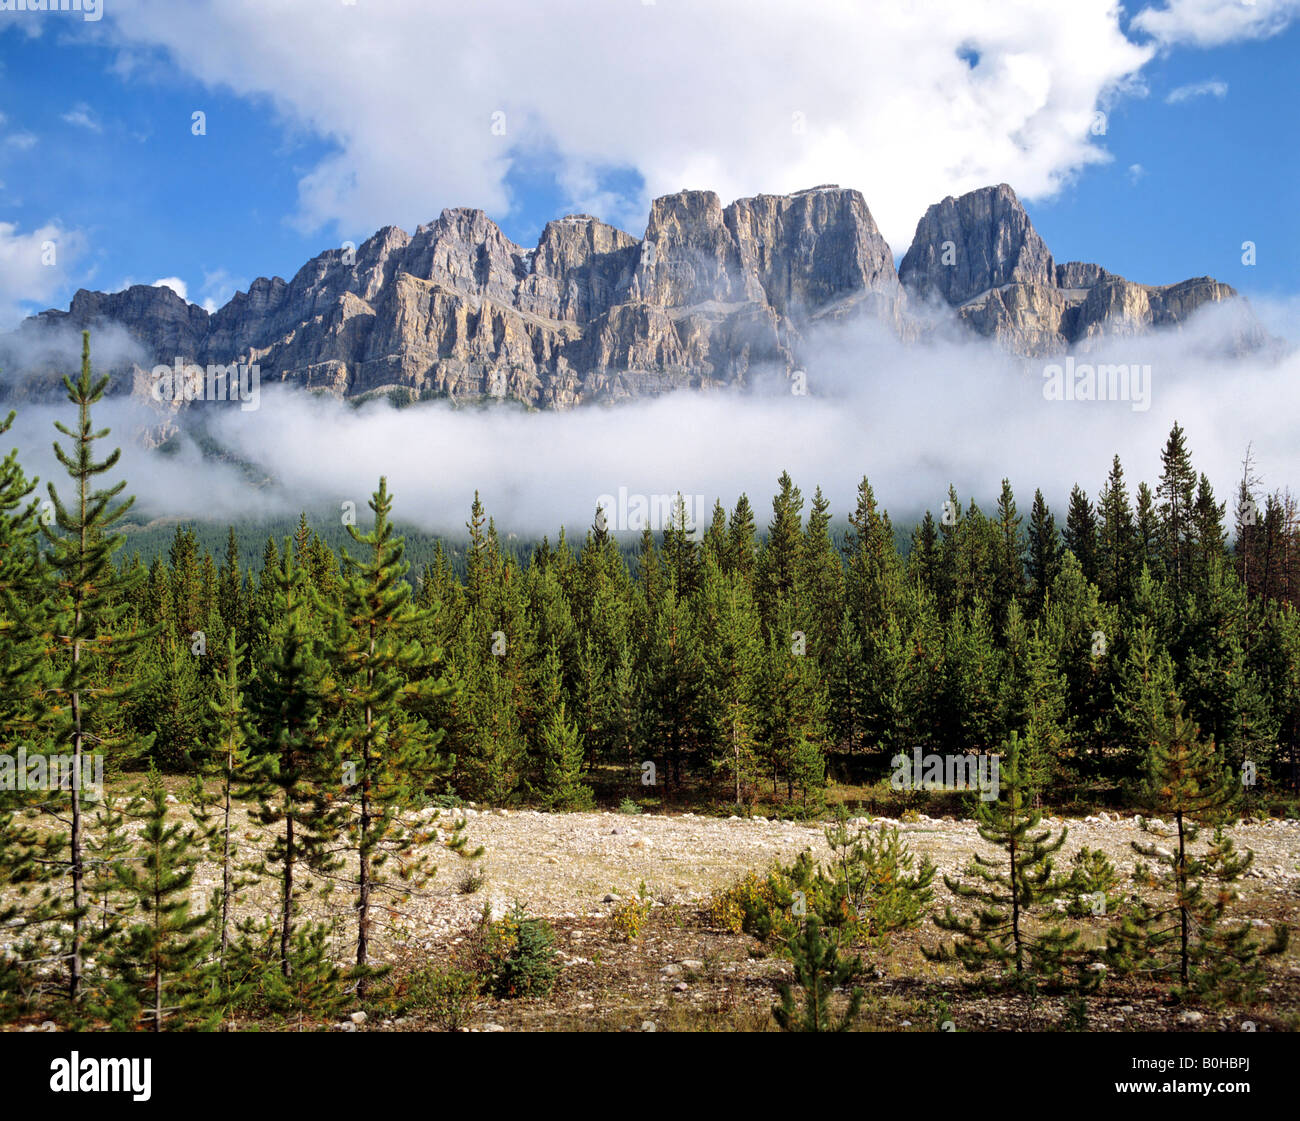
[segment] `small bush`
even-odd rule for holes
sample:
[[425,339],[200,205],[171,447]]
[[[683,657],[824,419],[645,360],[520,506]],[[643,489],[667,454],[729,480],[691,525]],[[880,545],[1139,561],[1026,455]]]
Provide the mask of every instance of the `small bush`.
[[556,935],[550,924],[539,918],[528,917],[522,905],[517,903],[509,914],[494,922],[490,921],[487,906],[480,924],[479,943],[480,967],[478,971],[488,992],[500,998],[548,995],[560,969],[555,947]]
[[467,1021],[472,1011],[474,1000],[482,985],[482,980],[477,973],[453,967],[444,967],[430,964],[409,975],[405,987],[405,1005],[409,1008],[427,1013],[443,1031],[458,1031]]
[[638,887],[637,897],[621,902],[612,913],[610,920],[614,940],[630,942],[637,940],[641,935],[643,928],[652,908],[652,901],[643,880]]
[[775,868],[763,877],[751,871],[735,884],[714,895],[709,906],[709,917],[714,924],[733,933],[747,933],[764,938],[772,931],[781,911],[789,907],[793,898],[785,878],[779,869]]
[[472,866],[462,874],[457,886],[459,893],[465,895],[476,894],[485,884],[487,879],[485,870],[476,866]]
[[831,856],[825,868],[805,849],[790,866],[775,866],[762,877],[752,872],[713,898],[708,913],[715,924],[736,933],[744,932],[764,940],[786,941],[809,914],[816,916],[823,927],[847,939],[882,946],[892,933],[918,927],[932,898],[933,864],[926,858],[918,864],[895,828],[876,834],[865,829],[850,830],[846,815],[825,831]]
[[636,815],[642,813],[642,808],[640,804],[631,798],[624,798],[619,804],[617,812],[624,814]]

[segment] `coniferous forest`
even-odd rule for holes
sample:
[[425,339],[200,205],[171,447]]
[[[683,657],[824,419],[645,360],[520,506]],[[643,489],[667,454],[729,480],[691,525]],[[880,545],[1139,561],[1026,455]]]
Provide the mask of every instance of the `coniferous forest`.
[[[555,983],[554,929],[522,908],[483,917],[454,967],[395,974],[373,951],[405,899],[468,868],[483,856],[464,807],[653,811],[839,821],[827,830],[831,864],[800,860],[742,880],[709,903],[710,922],[781,946],[796,970],[773,1014],[783,1029],[845,1027],[861,1014],[862,991],[833,1012],[828,993],[860,976],[849,946],[879,952],[898,931],[918,929],[930,914],[935,871],[892,832],[854,832],[848,811],[911,815],[930,802],[889,782],[898,757],[997,755],[1002,761],[1002,797],[941,803],[978,821],[982,839],[1009,854],[1006,873],[945,878],[956,902],[974,898],[982,910],[936,912],[926,958],[1067,987],[1082,1018],[1100,975],[1163,977],[1184,994],[1250,991],[1267,952],[1280,950],[1229,924],[1230,884],[1250,866],[1219,828],[1245,814],[1293,813],[1300,762],[1300,528],[1290,495],[1258,493],[1248,459],[1239,489],[1220,497],[1195,466],[1191,432],[1170,431],[1157,480],[1130,480],[1116,456],[1093,495],[1076,485],[1064,511],[1004,487],[990,511],[950,489],[899,548],[885,501],[864,477],[839,544],[828,502],[782,473],[770,505],[717,504],[706,527],[676,523],[642,536],[632,562],[598,513],[582,541],[544,539],[519,561],[476,496],[468,511],[462,575],[441,547],[415,572],[393,527],[401,505],[382,478],[339,551],[304,517],[291,537],[264,542],[261,564],[246,568],[234,528],[220,556],[200,550],[193,528],[178,527],[165,558],[127,557],[119,527],[132,504],[111,434],[94,421],[107,381],[92,372],[88,335],[81,374],[70,378],[55,447],[64,475],[35,484],[12,453],[0,479],[0,634],[5,775],[0,805],[0,1006],[7,1021],[131,1029],[329,1022],[359,1007],[435,1009],[440,1025],[461,1026],[473,1001],[548,992]],[[1168,871],[1140,870],[1147,892],[1123,889],[1105,856],[1084,849],[1067,875],[1051,862],[1065,837],[1037,831],[1046,813],[1094,813],[1102,807],[1169,818],[1178,854],[1154,843],[1138,851]],[[1102,898],[1102,943],[1059,927],[1052,901]],[[635,943],[653,908],[644,886],[613,915],[623,940]],[[313,899],[334,894],[345,919],[321,920]],[[198,866],[216,870],[209,896],[195,900]],[[1190,854],[1198,822],[1215,830],[1209,849]],[[101,767],[102,785],[66,780]]]

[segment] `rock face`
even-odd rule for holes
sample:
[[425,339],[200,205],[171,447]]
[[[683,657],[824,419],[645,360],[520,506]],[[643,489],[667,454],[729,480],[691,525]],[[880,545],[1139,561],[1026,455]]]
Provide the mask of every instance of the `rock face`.
[[[903,287],[918,300],[951,308],[959,320],[982,335],[996,339],[1012,352],[1028,356],[1048,355],[1110,336],[1138,334],[1183,323],[1201,306],[1233,299],[1236,291],[1207,277],[1166,286],[1150,286],[1130,282],[1094,264],[1075,262],[1057,265],[1011,188],[1004,183],[932,205],[918,225],[915,237],[898,270]],[[1266,335],[1250,315],[1242,316],[1233,349],[1246,350],[1266,344]]]
[[1053,258],[1011,188],[1005,184],[963,195],[959,200],[950,197],[930,207],[918,225],[914,241],[898,267],[903,284],[922,297],[937,296],[956,308],[994,289],[1010,285],[1056,286]]
[[382,228],[357,249],[332,249],[307,262],[290,281],[260,278],[212,315],[166,289],[138,286],[113,294],[79,291],[67,312],[50,310],[28,320],[0,348],[13,356],[41,350],[22,345],[59,330],[120,324],[141,352],[118,363],[117,391],[146,392],[152,365],[258,363],[263,385],[280,380],[347,398],[394,392],[406,397],[510,397],[541,408],[746,381],[759,370],[796,370],[811,327],[828,320],[867,317],[910,341],[934,325],[913,312],[934,304],[959,323],[1023,355],[1045,354],[1101,335],[1177,325],[1203,304],[1232,298],[1233,290],[1206,278],[1161,288],[1133,284],[1090,264],[1057,265],[1011,189],[1003,184],[931,206],[898,270],[860,192],[834,186],[737,200],[725,207],[712,191],[685,191],[655,200],[641,241],[585,214],[549,221],[534,249],[518,247],[480,210],[451,208],[410,235],[395,227]]

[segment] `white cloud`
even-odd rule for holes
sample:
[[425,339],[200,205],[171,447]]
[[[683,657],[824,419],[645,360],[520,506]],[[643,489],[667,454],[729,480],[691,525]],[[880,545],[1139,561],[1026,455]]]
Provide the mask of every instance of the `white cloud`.
[[178,277],[173,276],[159,279],[152,282],[152,286],[157,287],[166,287],[171,289],[184,300],[188,300],[188,289],[186,283]]
[[1198,97],[1207,96],[1212,96],[1219,99],[1226,97],[1228,90],[1228,84],[1220,79],[1211,79],[1178,87],[1171,91],[1166,98],[1166,104],[1179,104]]
[[86,102],[78,102],[75,106],[61,117],[64,122],[97,133],[102,132],[102,126],[95,116],[91,107]]
[[1148,34],[1164,46],[1189,45],[1200,47],[1211,47],[1237,41],[1267,38],[1282,31],[1300,15],[1300,0],[1170,0],[1161,8],[1145,8],[1132,19],[1132,27]]
[[[210,86],[268,99],[289,126],[331,139],[338,149],[300,176],[298,223],[362,236],[390,221],[410,228],[450,205],[474,205],[504,218],[512,202],[507,177],[513,165],[537,157],[554,167],[571,205],[642,230],[648,198],[689,186],[715,189],[725,200],[759,192],[783,192],[828,182],[859,188],[896,252],[907,246],[924,207],[946,195],[1005,180],[1029,200],[1049,197],[1083,167],[1108,160],[1104,138],[1092,135],[1093,114],[1134,83],[1154,49],[1125,39],[1114,0],[1047,5],[1038,0],[931,0],[925,4],[835,2],[792,9],[787,0],[727,0],[579,5],[563,0],[484,0],[476,5],[369,0],[357,6],[290,0],[272,7],[258,0],[214,0],[165,6],[118,0],[115,29],[124,50],[161,47],[181,69]],[[609,196],[608,171],[638,171],[647,187],[639,197]],[[979,53],[974,69],[957,52],[964,47]],[[504,113],[504,136],[491,130],[496,112]]]
[[[200,457],[191,443],[164,461],[128,441],[139,421],[118,398],[95,411],[125,445],[123,470],[145,513],[220,519],[338,509],[344,499],[363,505],[381,474],[387,475],[401,520],[460,533],[476,489],[501,530],[553,535],[562,520],[575,529],[587,525],[601,494],[702,494],[731,506],[742,490],[762,512],[784,467],[808,497],[819,483],[840,518],[852,508],[856,484],[865,473],[897,521],[940,508],[950,482],[989,511],[1003,475],[1012,479],[1023,515],[1038,485],[1061,518],[1072,483],[1095,496],[1115,453],[1121,456],[1133,493],[1140,478],[1154,483],[1161,471],[1159,452],[1175,419],[1186,429],[1197,470],[1206,472],[1221,500],[1231,493],[1249,441],[1271,488],[1300,476],[1300,446],[1293,421],[1300,408],[1300,353],[1225,358],[1221,348],[1234,329],[1233,307],[1217,304],[1178,330],[1105,341],[1085,360],[1150,367],[1148,410],[1133,409],[1133,402],[1048,401],[1043,393],[1045,360],[1022,362],[983,340],[903,345],[864,321],[832,324],[808,339],[808,396],[793,396],[783,376],[741,392],[687,390],[622,406],[528,413],[520,409],[456,410],[434,403],[397,411],[381,400],[358,406],[263,382],[259,410],[215,406],[207,430],[220,445],[267,472],[269,484],[253,488],[237,466]],[[26,409],[14,431],[28,470],[49,477],[49,414]],[[1297,305],[1270,308],[1269,319],[1296,327]],[[92,339],[98,364],[113,356],[115,341]]]
[[214,270],[205,270],[203,281],[199,292],[201,305],[211,314],[230,300],[239,290],[248,288],[248,281],[242,278],[236,278],[225,268],[218,268]]
[[85,246],[84,236],[80,231],[64,229],[58,222],[51,222],[24,234],[14,223],[0,222],[0,326],[11,326],[35,309],[34,305],[47,306],[68,282],[69,268],[82,256]]
[[1139,163],[1133,163],[1127,170],[1128,177],[1132,185],[1136,185],[1146,174],[1146,169]]

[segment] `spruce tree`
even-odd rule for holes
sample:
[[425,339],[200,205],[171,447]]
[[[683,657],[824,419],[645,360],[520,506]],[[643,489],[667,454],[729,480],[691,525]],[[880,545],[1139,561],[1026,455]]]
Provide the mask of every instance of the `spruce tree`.
[[1031,615],[1036,615],[1041,608],[1046,597],[1059,572],[1061,545],[1055,521],[1043,497],[1041,490],[1036,490],[1030,516],[1026,569],[1033,607]]
[[1024,590],[1023,548],[1020,527],[1022,519],[1017,510],[1014,494],[1009,480],[1004,477],[996,509],[997,547],[994,565],[994,579],[992,591],[993,623],[999,633],[1004,627],[1011,604],[1019,600]]
[[728,574],[738,575],[752,587],[754,575],[756,548],[754,515],[747,496],[741,493],[729,518],[727,537],[726,560],[724,567]]
[[802,552],[802,519],[803,497],[787,472],[783,472],[779,480],[780,490],[773,500],[773,514],[766,539],[759,552],[757,561],[755,598],[766,630],[770,632],[783,605],[798,602],[800,591],[800,559]]
[[1197,476],[1192,466],[1183,428],[1175,421],[1161,456],[1162,472],[1158,487],[1161,544],[1164,561],[1176,593],[1181,593],[1189,576],[1192,549],[1195,541],[1194,498]]
[[1117,454],[1113,459],[1110,473],[1098,499],[1098,582],[1103,598],[1112,603],[1127,603],[1134,577],[1135,529],[1121,462]]
[[1098,576],[1097,518],[1092,505],[1085,492],[1076,485],[1071,492],[1064,537],[1065,546],[1073,553],[1085,578],[1091,583],[1096,583]]
[[859,635],[866,636],[885,624],[899,593],[901,569],[888,512],[878,511],[874,493],[866,477],[859,482],[855,511],[849,517],[851,529],[845,543],[848,558],[845,597],[852,626]]
[[806,527],[799,564],[799,586],[805,589],[799,618],[810,645],[809,653],[824,668],[830,667],[837,637],[844,596],[844,570],[842,560],[831,538],[829,505],[819,486],[815,492]]

